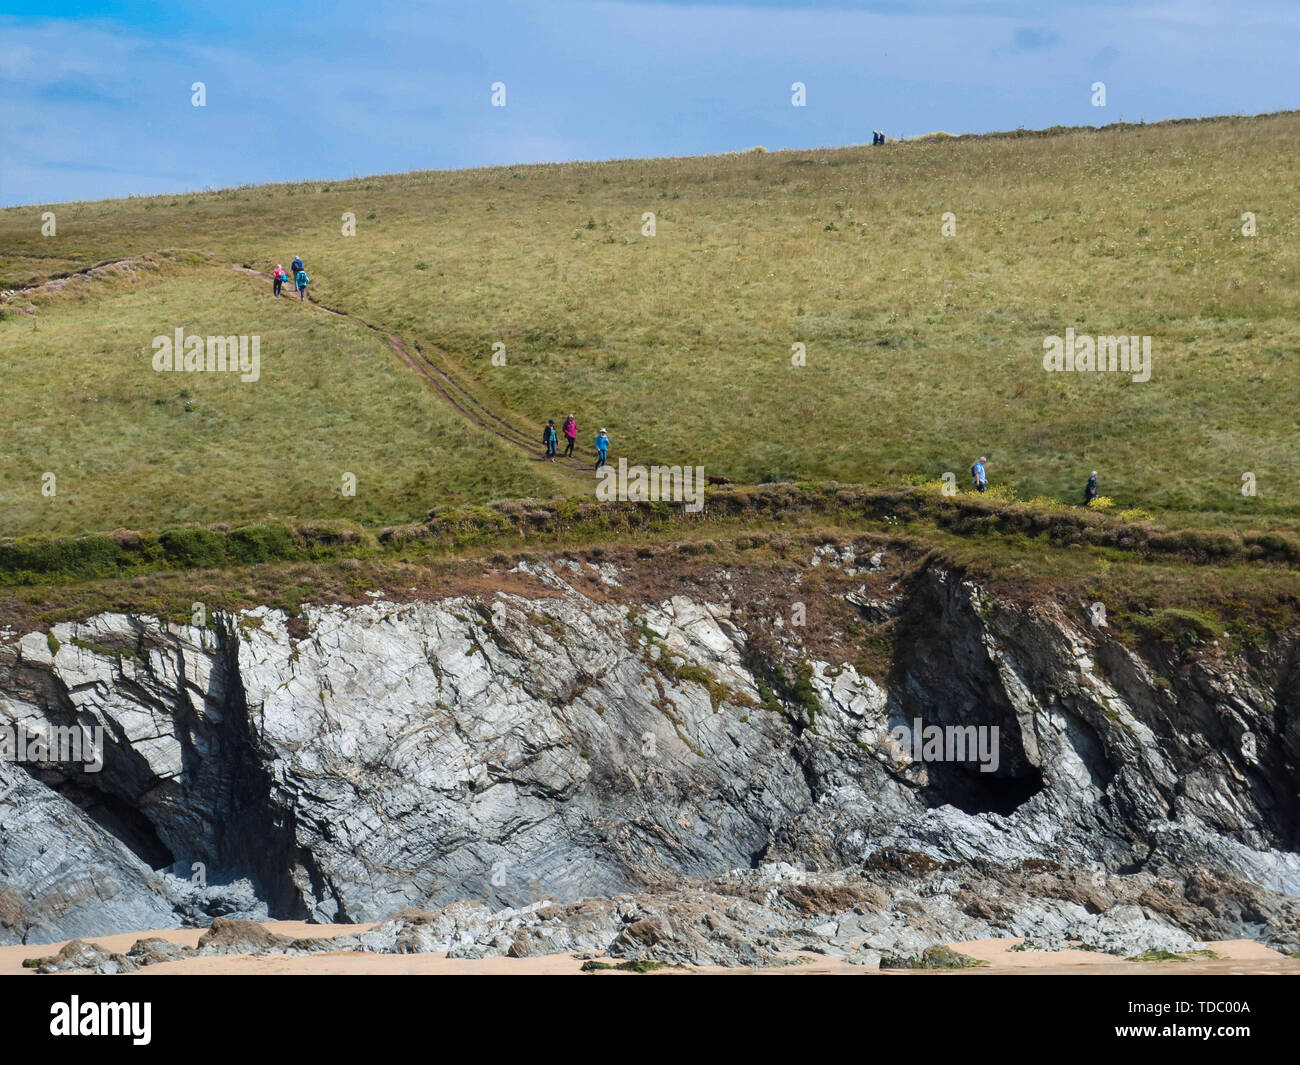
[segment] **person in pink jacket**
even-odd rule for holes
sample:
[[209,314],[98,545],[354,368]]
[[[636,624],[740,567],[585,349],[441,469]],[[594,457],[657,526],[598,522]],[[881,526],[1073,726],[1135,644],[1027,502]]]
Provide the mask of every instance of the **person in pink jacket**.
[[282,295],[281,289],[288,276],[281,265],[278,265],[273,272],[273,295],[278,298]]
[[572,456],[578,433],[575,414],[571,413],[563,424],[563,433],[567,440],[565,456]]

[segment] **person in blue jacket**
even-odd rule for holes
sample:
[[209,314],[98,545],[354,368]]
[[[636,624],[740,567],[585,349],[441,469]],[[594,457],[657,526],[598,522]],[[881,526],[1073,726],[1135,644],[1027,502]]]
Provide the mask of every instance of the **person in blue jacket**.
[[294,274],[295,284],[299,292],[300,297],[300,301],[305,300],[305,294],[310,280],[305,270],[301,268],[300,263]]
[[1094,469],[1085,487],[1084,498],[1084,506],[1087,506],[1098,496],[1097,473]]
[[597,453],[596,469],[607,463],[608,452],[610,441],[606,429],[602,427],[597,436],[595,442],[595,446]]
[[546,456],[549,461],[553,462],[558,450],[558,433],[554,424],[554,420],[552,418],[544,429],[543,440],[546,450]]
[[971,471],[973,479],[975,490],[982,493],[987,489],[986,458],[981,456],[972,467]]

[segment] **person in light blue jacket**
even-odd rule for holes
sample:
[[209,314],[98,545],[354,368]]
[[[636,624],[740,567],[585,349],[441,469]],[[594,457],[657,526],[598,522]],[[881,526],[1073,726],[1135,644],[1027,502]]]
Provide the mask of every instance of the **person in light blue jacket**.
[[605,428],[601,428],[595,440],[595,446],[597,453],[596,469],[607,463],[608,451],[610,443],[609,437]]
[[986,458],[981,456],[973,466],[971,470],[975,490],[982,493],[987,489]]

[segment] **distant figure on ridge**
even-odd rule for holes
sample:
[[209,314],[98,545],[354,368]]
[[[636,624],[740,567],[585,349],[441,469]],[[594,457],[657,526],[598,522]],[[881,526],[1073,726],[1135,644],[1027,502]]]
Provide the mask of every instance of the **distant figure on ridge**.
[[567,440],[565,456],[572,456],[578,433],[578,429],[575,414],[571,413],[566,420],[563,427],[563,433]]
[[1093,470],[1091,475],[1085,487],[1084,494],[1084,506],[1087,506],[1098,496],[1097,471]]
[[553,462],[558,450],[558,436],[553,419],[549,420],[543,434],[543,442],[545,446],[547,460]]
[[971,471],[974,487],[976,491],[983,493],[987,487],[986,458],[981,456],[972,467]]
[[595,446],[597,453],[597,460],[595,468],[599,469],[602,465],[606,464],[610,442],[606,429],[602,427],[597,436],[595,442]]

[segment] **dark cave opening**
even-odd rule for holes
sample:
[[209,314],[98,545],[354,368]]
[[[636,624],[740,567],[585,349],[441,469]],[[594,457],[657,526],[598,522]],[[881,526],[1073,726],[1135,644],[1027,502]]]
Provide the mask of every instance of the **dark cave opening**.
[[77,806],[92,820],[120,841],[142,861],[155,870],[162,870],[172,865],[177,859],[163,842],[151,821],[141,810],[125,800],[105,791],[85,787],[67,779],[56,788],[60,795]]
[[927,766],[928,782],[923,792],[927,805],[932,807],[951,805],[969,814],[994,813],[1005,816],[1012,814],[1023,804],[1044,788],[1042,773],[1035,767],[1025,765],[1017,775],[1001,775],[993,773],[982,773],[977,766],[937,764]]

